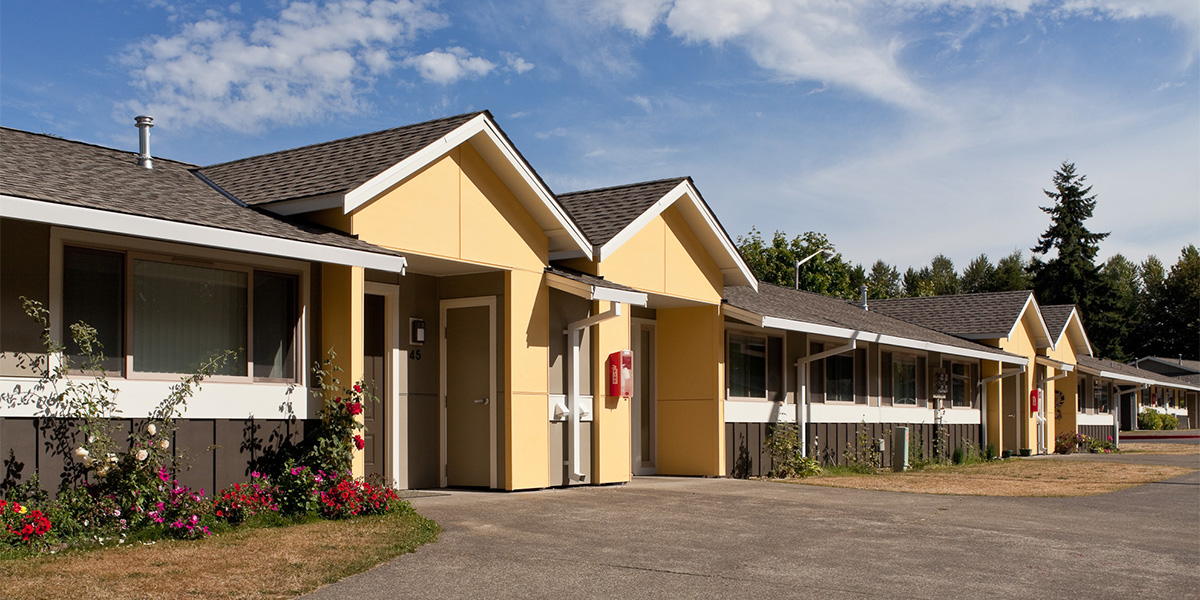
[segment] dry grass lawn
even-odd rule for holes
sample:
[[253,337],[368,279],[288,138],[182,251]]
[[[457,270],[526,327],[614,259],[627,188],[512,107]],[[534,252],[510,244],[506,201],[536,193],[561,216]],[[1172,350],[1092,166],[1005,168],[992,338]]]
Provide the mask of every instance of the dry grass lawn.
[[1122,442],[1120,446],[1122,453],[1156,454],[1179,455],[1200,455],[1200,444],[1160,442]]
[[198,541],[161,541],[149,546],[138,545],[101,550],[0,561],[0,597],[29,599],[70,598],[100,599],[105,598],[237,598],[260,599],[292,598],[325,584],[368,569],[395,556],[413,551],[418,545],[435,540],[439,529],[435,523],[412,513],[339,521],[322,521],[281,528],[244,529]]
[[1057,459],[1052,458],[1031,460],[1016,459],[976,465],[937,467],[903,473],[886,472],[872,475],[843,475],[821,476],[789,481],[812,485],[916,493],[954,495],[1042,497],[1084,496],[1106,493],[1185,474],[1194,470],[1182,467]]

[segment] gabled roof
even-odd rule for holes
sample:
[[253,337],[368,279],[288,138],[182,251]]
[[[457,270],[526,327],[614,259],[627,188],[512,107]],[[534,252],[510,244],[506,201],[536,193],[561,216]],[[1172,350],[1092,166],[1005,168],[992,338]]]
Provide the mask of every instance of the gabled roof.
[[1092,355],[1092,350],[1078,310],[1074,304],[1063,305],[1041,306],[1040,311],[1043,319],[1050,333],[1053,347],[1057,347],[1065,335],[1070,336],[1076,349],[1084,349],[1087,355]]
[[1104,378],[1148,385],[1154,385],[1194,391],[1200,391],[1200,386],[1172,377],[1111,360],[1094,358],[1093,356],[1077,356],[1077,364],[1082,370]]
[[1151,362],[1160,364],[1169,367],[1174,371],[1178,371],[1192,373],[1200,373],[1200,360],[1191,360],[1179,358],[1174,358],[1150,356],[1136,360],[1136,364],[1140,367],[1141,363],[1146,362]]
[[1031,291],[1001,292],[874,300],[870,302],[871,309],[906,321],[966,339],[996,339],[1010,337],[1022,319],[1029,315],[1039,324],[1035,328],[1036,343],[1041,347],[1053,347],[1053,340]]
[[332,194],[344,194],[361,186],[375,176],[416,153],[482,113],[475,112],[246,158],[201,168],[199,172],[235,198],[248,205],[260,205]]
[[[746,313],[761,326],[876,342],[901,347],[941,352],[954,355],[1002,361],[1013,364],[1026,364],[1028,359],[971,341],[930,329],[871,310],[864,310],[856,303],[832,297],[761,282],[757,291],[747,286],[729,286],[725,288],[725,299],[729,306]],[[741,318],[735,311],[730,311],[733,316]]]
[[588,241],[537,173],[516,148],[486,110],[248,158],[200,169],[200,174],[230,196],[244,203],[263,207],[280,214],[293,214],[340,207],[347,214],[365,204],[461,145],[468,144],[474,147],[537,222],[549,239],[549,251],[567,257],[591,257]]
[[591,244],[594,259],[601,261],[611,255],[669,207],[676,206],[722,271],[725,285],[744,285],[757,286],[757,281],[742,258],[735,245],[699,192],[689,176],[560,194],[558,200],[584,232]]
[[[227,246],[246,251],[362,265],[401,271],[405,260],[396,253],[317,225],[294,221],[234,203],[194,175],[192,165],[155,157],[153,170],[138,166],[135,153],[0,127],[0,144],[5,158],[0,162],[0,194],[3,198],[3,216],[47,223],[213,246]],[[337,260],[309,255],[298,244],[345,250]]]

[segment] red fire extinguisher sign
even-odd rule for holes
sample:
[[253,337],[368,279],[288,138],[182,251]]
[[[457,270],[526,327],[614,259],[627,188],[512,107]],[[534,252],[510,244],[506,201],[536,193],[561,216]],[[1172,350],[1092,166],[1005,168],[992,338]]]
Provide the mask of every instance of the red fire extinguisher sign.
[[608,358],[608,396],[630,398],[632,394],[633,381],[632,364],[632,354],[631,350],[626,349],[610,354]]

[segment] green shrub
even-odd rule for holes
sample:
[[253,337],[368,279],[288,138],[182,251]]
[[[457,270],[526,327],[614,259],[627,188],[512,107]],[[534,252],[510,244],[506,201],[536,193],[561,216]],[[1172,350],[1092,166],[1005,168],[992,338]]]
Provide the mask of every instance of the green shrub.
[[799,438],[799,426],[794,423],[775,423],[768,434],[765,444],[766,449],[772,458],[774,466],[771,471],[771,476],[782,478],[802,478],[817,475],[822,471],[816,458],[802,456],[802,448]]
[[1144,430],[1158,430],[1163,429],[1163,414],[1151,408],[1143,408],[1138,417],[1138,428]]
[[994,443],[988,443],[986,447],[986,460],[991,461],[997,459],[996,447]]
[[1174,415],[1170,414],[1163,414],[1161,418],[1162,429],[1167,430],[1174,430],[1178,428],[1179,424],[1178,418]]
[[953,464],[958,465],[963,464],[964,460],[964,449],[960,446],[956,446],[952,454],[952,460]]

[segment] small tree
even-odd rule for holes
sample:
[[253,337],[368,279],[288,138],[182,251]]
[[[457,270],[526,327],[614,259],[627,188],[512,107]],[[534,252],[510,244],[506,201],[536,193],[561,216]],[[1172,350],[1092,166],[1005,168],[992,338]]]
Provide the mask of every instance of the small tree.
[[993,283],[995,270],[986,254],[981,254],[972,260],[964,270],[960,279],[962,293],[976,293],[992,291],[991,287]]

